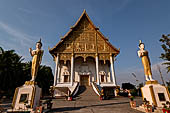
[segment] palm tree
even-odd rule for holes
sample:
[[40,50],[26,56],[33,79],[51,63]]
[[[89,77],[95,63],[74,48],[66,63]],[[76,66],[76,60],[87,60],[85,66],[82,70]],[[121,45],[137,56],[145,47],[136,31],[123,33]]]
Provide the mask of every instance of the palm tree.
[[14,50],[11,50],[5,51],[0,47],[1,52],[0,57],[0,90],[5,91],[9,91],[9,93],[12,93],[17,85],[19,84],[21,79],[20,78],[22,75],[22,67],[23,67],[21,62],[23,61],[22,57],[17,54],[16,54]]
[[39,70],[37,74],[37,77],[35,81],[39,84],[37,85],[42,88],[42,91],[44,95],[47,94],[49,94],[50,85],[51,87],[53,82],[53,78],[52,69],[50,67],[46,66],[41,66],[40,65]]
[[[32,61],[24,63],[23,61],[24,59],[16,53],[14,52],[16,51],[12,50],[4,51],[0,46],[0,96],[2,91],[3,92],[4,92],[9,95],[9,96],[14,94],[15,88],[18,87],[22,86],[25,82],[25,81],[29,81],[31,78],[31,67]],[[52,70],[50,67],[46,66],[40,66],[39,69],[36,80],[38,83],[39,87],[41,87],[43,91],[43,94],[47,94],[49,93],[49,89],[53,82],[53,77]]]
[[166,67],[167,69],[167,73],[170,72],[170,34],[166,35],[163,34],[160,40],[158,41],[162,42],[162,45],[161,45],[164,51],[164,53],[162,53],[160,58],[161,58],[166,61],[168,61],[162,64],[168,66]]

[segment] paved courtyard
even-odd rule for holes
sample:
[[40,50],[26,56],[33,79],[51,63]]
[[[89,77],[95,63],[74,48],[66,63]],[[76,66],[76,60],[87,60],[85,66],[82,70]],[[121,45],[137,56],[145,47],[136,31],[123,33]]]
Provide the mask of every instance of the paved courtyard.
[[[143,113],[134,109],[131,109],[129,103],[129,99],[126,97],[117,97],[119,98],[114,98],[111,100],[102,100],[104,101],[93,99],[85,100],[77,99],[74,101],[66,101],[62,99],[57,99],[53,100],[53,105],[52,110],[48,113]],[[141,104],[142,103],[142,99],[143,98],[139,97],[135,99],[137,101],[137,105]]]
[[[53,105],[51,110],[47,113],[143,113],[139,111],[138,111],[134,109],[130,108],[129,102],[129,98],[127,97],[119,97],[113,98],[109,100],[101,100],[100,101],[99,96],[96,95],[91,87],[87,87],[85,88],[81,87],[78,93],[76,98],[73,99],[73,101],[68,101],[63,98],[57,99],[53,99],[52,101]],[[5,109],[9,109],[11,105],[12,100],[9,100],[4,103],[0,104],[0,106],[4,108]],[[136,97],[135,100],[137,104],[137,106],[142,104],[142,98],[140,97]]]

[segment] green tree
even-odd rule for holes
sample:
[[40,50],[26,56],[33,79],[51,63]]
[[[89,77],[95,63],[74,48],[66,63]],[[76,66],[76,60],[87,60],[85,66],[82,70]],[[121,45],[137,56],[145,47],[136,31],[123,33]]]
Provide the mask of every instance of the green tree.
[[141,88],[145,85],[143,83],[139,83],[138,88],[138,92],[139,96],[142,96]]
[[122,88],[123,90],[128,89],[128,90],[131,89],[137,89],[134,87],[136,86],[130,83],[122,83]]
[[159,58],[161,58],[166,61],[168,62],[163,63],[163,65],[167,65],[166,69],[167,67],[167,73],[170,72],[170,37],[169,39],[170,34],[166,35],[163,34],[160,40],[158,41],[162,42],[162,45],[161,45],[164,51],[164,53],[161,53],[161,57]]
[[37,82],[38,86],[42,88],[42,92],[44,96],[45,95],[49,94],[50,85],[51,87],[53,83],[53,78],[52,69],[51,68],[47,66],[42,66],[42,64],[39,68],[39,70],[37,74],[36,80],[35,81]]
[[3,91],[8,91],[8,94],[12,93],[14,91],[15,87],[16,87],[21,84],[22,84],[22,79],[19,79],[23,77],[23,68],[22,70],[23,64],[21,62],[23,61],[22,57],[15,53],[15,51],[13,50],[4,51],[1,47],[0,49],[1,52],[0,57],[0,90]]
[[[14,52],[16,51],[12,50],[4,51],[0,46],[0,96],[3,91],[3,95],[9,95],[9,96],[13,95],[16,87],[18,87],[22,86],[25,82],[25,81],[29,81],[31,78],[31,69],[32,61],[23,63],[23,58],[16,53]],[[53,82],[53,77],[52,70],[51,68],[47,66],[43,66],[41,65],[37,74],[36,82],[38,83],[38,86],[42,88],[43,94],[47,94],[49,93],[49,89]]]
[[31,68],[32,62],[30,61],[28,62],[23,63],[23,72],[24,78],[22,78],[23,82],[24,85],[25,81],[29,81],[31,78]]

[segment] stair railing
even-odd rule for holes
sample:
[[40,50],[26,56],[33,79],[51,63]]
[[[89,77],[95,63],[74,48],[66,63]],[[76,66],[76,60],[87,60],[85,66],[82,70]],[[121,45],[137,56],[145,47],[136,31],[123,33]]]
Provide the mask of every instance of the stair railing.
[[78,81],[77,84],[74,90],[71,94],[72,97],[76,95],[79,89],[80,83]]
[[93,89],[99,97],[100,95],[101,97],[101,92],[98,87],[96,83],[94,82],[90,83],[92,84]]

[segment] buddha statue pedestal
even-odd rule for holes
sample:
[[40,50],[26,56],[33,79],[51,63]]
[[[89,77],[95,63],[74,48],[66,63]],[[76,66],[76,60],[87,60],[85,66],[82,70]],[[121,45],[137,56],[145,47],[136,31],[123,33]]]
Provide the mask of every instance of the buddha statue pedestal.
[[163,106],[162,104],[167,102],[165,101],[170,101],[170,97],[169,92],[167,88],[168,87],[163,86],[158,83],[158,81],[154,80],[156,81],[146,81],[145,85],[143,85],[145,86],[141,88],[143,100],[144,100],[144,97],[148,102],[149,100],[149,104],[152,105],[159,107],[163,107]]
[[13,111],[35,111],[36,107],[39,106],[40,102],[39,104],[40,100],[41,92],[41,88],[39,88],[36,82],[32,81],[26,81],[24,85],[20,87],[16,88],[15,93],[13,99],[12,107],[13,109],[8,110],[8,112]]

